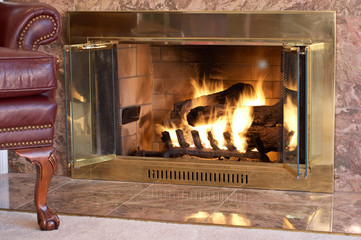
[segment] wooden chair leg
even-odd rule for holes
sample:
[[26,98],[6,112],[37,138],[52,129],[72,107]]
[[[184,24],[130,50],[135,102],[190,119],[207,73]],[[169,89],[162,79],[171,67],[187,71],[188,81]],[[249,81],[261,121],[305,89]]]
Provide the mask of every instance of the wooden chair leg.
[[53,230],[59,228],[60,221],[57,215],[55,214],[48,208],[46,203],[48,190],[51,180],[55,172],[58,162],[58,155],[56,151],[53,147],[44,147],[42,148],[38,148],[20,149],[15,151],[19,156],[24,157],[31,163],[36,165],[37,172],[37,176],[35,188],[35,203],[37,212],[38,222],[41,230]]

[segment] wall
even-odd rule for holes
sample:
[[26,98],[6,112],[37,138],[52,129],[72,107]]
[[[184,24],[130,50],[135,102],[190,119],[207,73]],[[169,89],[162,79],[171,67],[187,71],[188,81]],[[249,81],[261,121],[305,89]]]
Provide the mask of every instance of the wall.
[[[248,10],[264,10],[268,11],[283,10],[333,10],[337,12],[337,40],[336,93],[336,118],[335,157],[336,191],[354,191],[361,192],[361,136],[360,132],[361,124],[361,81],[361,27],[361,1],[345,0],[249,0],[210,0],[121,0],[117,1],[107,0],[40,0],[52,5],[59,10],[64,17],[62,26],[65,26],[65,14],[67,10]],[[64,125],[65,115],[64,110],[63,72],[61,72],[57,100],[59,104],[58,120],[57,120],[55,145],[60,151],[61,163],[57,174],[67,174],[65,155],[65,134]],[[62,51],[61,47],[64,43],[65,34],[60,41],[44,49],[62,58]],[[14,170],[26,170],[24,161],[13,158],[10,167]]]

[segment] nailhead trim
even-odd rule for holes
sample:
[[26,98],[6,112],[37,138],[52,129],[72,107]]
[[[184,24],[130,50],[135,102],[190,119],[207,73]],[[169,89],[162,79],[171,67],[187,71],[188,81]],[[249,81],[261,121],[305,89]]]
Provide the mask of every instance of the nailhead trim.
[[23,47],[23,39],[26,33],[33,23],[40,19],[50,19],[52,22],[54,27],[52,32],[35,40],[32,46],[32,50],[35,51],[37,46],[39,42],[45,40],[54,36],[56,32],[57,28],[57,25],[55,21],[53,16],[45,15],[40,15],[31,20],[29,22],[25,27],[23,31],[21,32],[20,37],[18,43],[18,49],[22,49]]
[[13,147],[20,146],[27,146],[36,145],[52,143],[54,141],[50,140],[36,140],[38,141],[22,142],[6,143],[2,143],[0,146],[0,148],[12,147],[15,146]]
[[40,125],[24,126],[17,127],[5,128],[0,129],[0,133],[11,132],[23,131],[28,130],[39,130],[49,128],[53,127],[52,126],[52,124],[46,124],[44,125]]

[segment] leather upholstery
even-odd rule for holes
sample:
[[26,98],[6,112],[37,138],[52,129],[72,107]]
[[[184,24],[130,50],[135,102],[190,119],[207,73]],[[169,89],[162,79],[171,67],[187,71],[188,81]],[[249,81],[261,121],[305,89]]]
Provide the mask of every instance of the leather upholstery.
[[33,96],[18,98],[14,98],[0,99],[0,149],[16,149],[34,147],[52,146],[54,132],[54,126],[57,107],[56,103],[50,98],[46,96],[36,95],[38,96]]
[[53,142],[54,128],[57,106],[55,102],[54,95],[57,84],[58,72],[59,68],[57,60],[54,56],[35,51],[39,45],[48,43],[57,39],[60,28],[60,20],[59,13],[53,8],[45,4],[37,3],[24,3],[0,2],[0,149],[15,149],[30,148],[52,146]]
[[0,48],[0,98],[17,97],[39,94],[56,89],[57,83],[57,79],[58,65],[56,59],[52,56],[43,53],[30,51],[19,51],[8,48]]
[[0,4],[0,46],[16,49],[33,50],[37,50],[40,45],[50,43],[57,39],[60,29],[60,18],[59,14],[55,9],[48,5],[40,3],[21,3],[21,4],[9,2],[4,2]]

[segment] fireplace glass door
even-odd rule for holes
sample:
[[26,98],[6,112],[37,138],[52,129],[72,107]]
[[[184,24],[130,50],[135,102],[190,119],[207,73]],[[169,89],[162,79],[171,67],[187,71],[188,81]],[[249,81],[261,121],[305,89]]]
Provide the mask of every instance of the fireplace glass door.
[[166,158],[223,163],[242,164],[280,164],[297,178],[307,178],[307,72],[307,46],[256,46],[190,45],[106,43],[69,45],[65,47],[66,73],[66,103],[68,115],[67,133],[68,160],[76,168],[116,159],[119,155],[126,158]]

